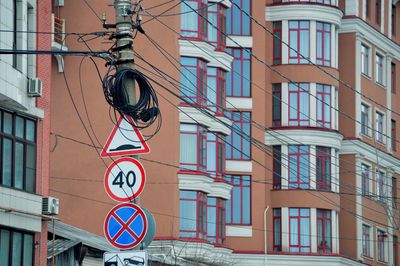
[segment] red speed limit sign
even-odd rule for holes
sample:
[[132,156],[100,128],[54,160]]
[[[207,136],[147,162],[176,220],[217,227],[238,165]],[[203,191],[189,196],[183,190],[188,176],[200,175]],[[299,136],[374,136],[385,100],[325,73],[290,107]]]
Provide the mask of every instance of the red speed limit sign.
[[139,196],[142,191],[143,191],[146,180],[146,176],[145,171],[142,164],[137,160],[133,158],[127,157],[116,159],[109,167],[106,172],[104,177],[104,181],[105,189],[107,193],[113,200],[121,202],[131,201],[135,198]]

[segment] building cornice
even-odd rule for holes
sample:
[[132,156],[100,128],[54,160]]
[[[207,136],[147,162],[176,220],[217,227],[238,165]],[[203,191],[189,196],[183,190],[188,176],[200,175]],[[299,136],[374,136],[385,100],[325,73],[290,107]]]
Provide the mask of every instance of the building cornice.
[[342,257],[338,255],[336,256],[332,255],[328,256],[324,256],[319,254],[307,255],[285,254],[278,254],[274,255],[270,254],[267,255],[261,254],[237,253],[234,252],[233,256],[235,262],[239,264],[244,263],[249,266],[256,265],[264,265],[264,262],[267,261],[269,265],[279,265],[292,266],[305,265],[316,266],[318,265],[335,266],[339,265],[344,266],[361,266],[366,264],[357,261]]
[[211,184],[213,183],[213,179],[210,177],[206,175],[185,173],[180,173],[178,174],[179,182],[179,189],[182,190],[188,190],[201,191],[208,194],[212,192]]
[[215,47],[208,43],[203,41],[196,41],[180,39],[179,41],[180,53],[181,56],[194,57],[200,58],[208,62],[208,66],[216,67],[220,68],[226,71],[231,71],[231,64],[233,60],[233,57],[227,53],[222,51],[215,51]]
[[383,34],[372,27],[360,18],[356,17],[354,18],[347,18],[343,19],[341,27],[339,29],[339,33],[355,33],[361,36],[367,42],[372,44],[377,47],[386,54],[391,54],[393,58],[396,58],[396,60],[400,60],[400,45],[399,45],[387,37]]
[[219,3],[223,5],[227,8],[229,8],[233,5],[232,4],[230,0],[208,0],[209,3],[213,2],[214,3]]
[[221,198],[228,200],[232,197],[231,196],[232,185],[229,184],[224,182],[216,182],[214,181],[211,185],[211,191],[208,196],[210,197],[214,197]]
[[[232,126],[232,122],[228,118],[220,116],[215,116],[214,114],[208,115],[205,114],[199,110],[193,107],[179,106],[179,121],[182,123],[196,124],[200,124],[206,127],[211,131],[221,133],[227,135],[231,133],[230,127],[226,125]],[[209,113],[210,111],[205,110]]]
[[399,159],[372,146],[366,143],[359,140],[345,140],[342,142],[342,146],[339,152],[340,155],[347,154],[360,154],[360,157],[376,164],[382,167],[392,169],[396,173],[400,173],[400,159]]
[[282,129],[277,130],[268,130],[265,134],[265,145],[275,145],[290,144],[297,145],[300,143],[306,145],[312,145],[329,147],[337,149],[340,149],[343,136],[339,133],[335,131],[318,130],[310,129],[292,129],[288,130]]
[[329,6],[320,5],[312,4],[306,4],[291,4],[268,6],[265,9],[265,17],[266,21],[298,20],[303,20],[306,18],[307,20],[320,21],[334,24],[340,27],[342,16],[343,18],[343,12],[339,9],[335,7]]

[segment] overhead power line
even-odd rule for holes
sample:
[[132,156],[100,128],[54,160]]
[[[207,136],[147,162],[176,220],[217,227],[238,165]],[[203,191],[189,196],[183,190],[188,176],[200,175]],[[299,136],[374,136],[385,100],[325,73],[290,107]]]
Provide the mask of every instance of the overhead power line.
[[97,57],[106,58],[108,54],[107,52],[103,51],[74,51],[54,50],[24,50],[4,49],[0,49],[0,54],[10,55],[17,54],[27,54],[48,55],[69,55],[74,56],[72,55],[79,56],[93,56]]

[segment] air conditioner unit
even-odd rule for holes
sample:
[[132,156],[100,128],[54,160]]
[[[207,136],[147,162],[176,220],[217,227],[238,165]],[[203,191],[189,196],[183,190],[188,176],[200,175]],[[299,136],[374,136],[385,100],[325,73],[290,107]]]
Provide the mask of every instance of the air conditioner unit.
[[49,215],[58,215],[59,213],[59,199],[52,197],[43,197],[42,200],[42,214]]
[[28,81],[28,86],[27,92],[28,96],[35,97],[41,97],[42,95],[42,82],[40,79],[36,78],[29,78]]

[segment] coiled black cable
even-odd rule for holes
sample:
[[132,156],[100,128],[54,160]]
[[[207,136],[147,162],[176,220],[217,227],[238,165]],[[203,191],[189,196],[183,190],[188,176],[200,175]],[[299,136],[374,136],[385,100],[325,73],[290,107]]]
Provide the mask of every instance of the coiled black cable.
[[[103,79],[103,90],[106,101],[119,113],[124,116],[126,115],[132,117],[136,124],[135,126],[142,129],[148,127],[154,123],[157,119],[161,117],[158,100],[155,92],[152,86],[141,72],[135,69],[126,67],[120,67],[116,69],[110,66],[109,70]],[[139,97],[135,104],[131,104],[129,98],[127,85],[130,82],[135,82],[138,84],[139,92]],[[111,74],[111,70],[115,70],[115,73]],[[160,121],[158,126],[160,126]]]

